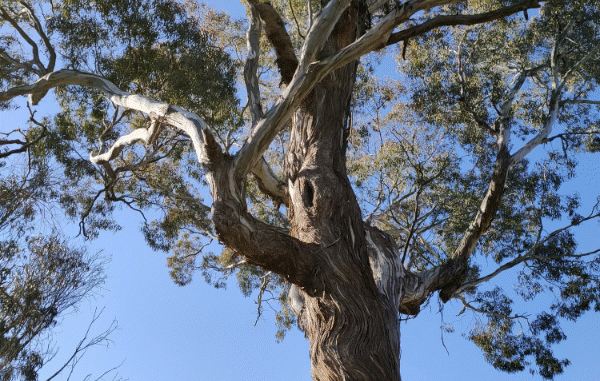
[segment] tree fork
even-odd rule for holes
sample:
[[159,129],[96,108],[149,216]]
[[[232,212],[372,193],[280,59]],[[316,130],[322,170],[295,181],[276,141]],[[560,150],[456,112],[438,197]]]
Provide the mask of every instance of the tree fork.
[[264,223],[258,220],[248,213],[243,190],[239,186],[243,183],[234,177],[233,157],[223,152],[209,130],[203,130],[204,151],[207,159],[205,166],[213,200],[211,214],[216,233],[220,241],[240,254],[251,264],[273,272],[281,276],[289,282],[297,285],[310,295],[321,292],[323,288],[318,272],[318,257],[314,254],[320,247],[309,243],[302,242],[289,236],[284,230]]

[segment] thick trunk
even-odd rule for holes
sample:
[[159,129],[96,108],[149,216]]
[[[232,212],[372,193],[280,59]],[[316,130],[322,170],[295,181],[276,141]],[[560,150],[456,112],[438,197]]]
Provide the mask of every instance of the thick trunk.
[[[397,304],[380,291],[373,275],[370,259],[379,255],[373,247],[374,238],[366,231],[358,204],[347,175],[345,157],[348,133],[349,106],[356,73],[356,64],[352,63],[332,73],[319,83],[295,114],[292,123],[289,152],[286,165],[290,198],[289,216],[291,224],[291,235],[303,242],[320,246],[318,253],[320,292],[310,296],[304,292],[304,307],[301,318],[301,325],[310,341],[313,380],[399,380],[399,334]],[[327,53],[353,42],[357,34],[357,9],[352,7],[342,18],[325,48]]]

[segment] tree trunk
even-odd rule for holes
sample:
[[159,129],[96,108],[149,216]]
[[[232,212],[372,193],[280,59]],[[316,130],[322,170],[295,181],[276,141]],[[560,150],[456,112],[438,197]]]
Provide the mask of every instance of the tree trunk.
[[[399,367],[399,333],[397,303],[380,291],[375,279],[370,258],[376,258],[379,251],[373,250],[377,232],[368,233],[359,206],[347,175],[346,164],[346,151],[349,128],[350,102],[356,74],[356,63],[352,63],[332,73],[319,83],[304,101],[292,119],[290,142],[286,165],[290,197],[289,216],[292,236],[303,242],[320,246],[317,253],[319,292],[304,289],[304,309],[299,321],[310,341],[310,354],[313,380],[400,380]],[[347,45],[356,39],[359,32],[357,7],[352,7],[341,17],[324,50],[325,55]]]

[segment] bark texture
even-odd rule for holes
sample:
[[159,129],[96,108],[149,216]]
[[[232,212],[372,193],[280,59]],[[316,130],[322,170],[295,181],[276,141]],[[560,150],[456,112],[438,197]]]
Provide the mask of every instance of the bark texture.
[[[350,101],[356,74],[356,62],[352,62],[330,74],[316,85],[293,116],[286,167],[290,198],[289,217],[291,224],[291,235],[303,242],[319,245],[320,249],[316,254],[321,265],[318,276],[323,287],[321,292],[312,296],[304,293],[304,308],[301,319],[302,326],[309,340],[313,380],[399,380],[399,333],[396,307],[386,295],[380,292],[372,272],[369,251],[369,239],[373,242],[382,238],[367,236],[360,209],[348,178],[346,168],[346,154]],[[324,48],[322,56],[332,53],[354,42],[360,33],[358,2],[354,2],[338,22]],[[377,250],[371,249],[371,257],[377,257]]]

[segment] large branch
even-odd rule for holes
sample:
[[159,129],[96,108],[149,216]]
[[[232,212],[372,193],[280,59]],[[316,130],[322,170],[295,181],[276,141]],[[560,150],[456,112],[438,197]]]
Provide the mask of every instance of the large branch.
[[[382,42],[387,41],[396,26],[405,21],[414,13],[434,7],[459,2],[458,0],[416,0],[407,2],[393,11],[359,39],[332,55],[319,61],[315,61],[340,16],[348,6],[349,0],[332,0],[321,12],[309,32],[303,46],[299,66],[292,80],[282,95],[282,100],[275,105],[271,109],[253,130],[244,145],[235,157],[236,177],[241,178],[253,168],[275,137],[283,128],[299,104],[310,92],[315,84],[331,72],[352,62],[364,55],[383,46]],[[517,8],[511,8],[512,12],[517,12]]]
[[29,95],[31,104],[36,105],[49,90],[59,86],[67,86],[71,85],[80,86],[96,89],[104,93],[107,98],[116,105],[142,112],[146,114],[160,117],[162,121],[185,132],[191,140],[199,161],[203,165],[207,164],[201,130],[208,128],[203,119],[198,116],[179,107],[160,102],[144,96],[122,91],[111,82],[94,74],[70,70],[60,70],[49,74],[41,78],[33,84],[15,87],[0,93],[0,102],[8,100],[21,95]]
[[[261,22],[258,12],[252,4],[249,8],[249,26],[246,34],[248,51],[244,67],[244,77],[247,93],[252,126],[255,126],[263,116],[258,76],[258,72],[260,52],[260,38]],[[287,188],[283,182],[278,179],[264,158],[262,158],[252,169],[252,173],[255,177],[261,191],[276,201],[287,206],[289,203],[289,198],[287,194]]]
[[[334,70],[352,61],[350,59],[341,63],[333,58],[323,62],[314,62],[332,31],[337,21],[349,4],[349,0],[332,0],[321,12],[313,24],[307,36],[303,47],[299,66],[293,78],[282,94],[282,99],[269,110],[253,130],[242,148],[235,157],[235,176],[240,179],[252,168],[256,165],[258,161],[278,133],[282,130],[293,113],[302,101],[310,92],[315,84]],[[354,59],[360,58],[358,54]]]
[[539,0],[527,0],[515,4],[492,11],[479,14],[467,15],[441,15],[436,17],[421,24],[392,34],[384,45],[391,45],[410,38],[421,35],[434,29],[445,26],[474,25],[497,20],[528,9],[540,8]]
[[462,15],[440,16],[414,27],[392,34],[395,28],[401,23],[407,20],[415,13],[438,6],[462,2],[457,0],[417,0],[406,2],[391,12],[359,39],[331,56],[323,60],[319,63],[328,70],[334,70],[351,62],[370,52],[424,33],[435,28],[447,25],[469,25],[491,21],[500,18],[531,8],[539,8],[539,1],[527,0],[512,6],[499,9],[499,10],[476,15]]
[[289,282],[298,286],[311,295],[323,290],[323,285],[318,272],[320,258],[318,254],[321,249],[319,245],[306,243],[290,236],[286,230],[267,224],[255,218],[248,212],[240,182],[233,175],[235,169],[231,156],[223,152],[210,133],[206,129],[204,133],[205,149],[209,164],[206,176],[210,186],[213,199],[212,210],[212,220],[219,240],[227,246],[243,256],[247,262],[279,275]]
[[498,142],[499,147],[491,179],[486,193],[474,218],[459,244],[452,254],[448,261],[440,266],[424,271],[418,274],[406,273],[405,292],[400,307],[400,312],[412,314],[418,313],[420,306],[432,292],[440,290],[440,299],[444,302],[449,300],[457,289],[462,285],[467,274],[469,259],[479,239],[488,230],[499,207],[504,192],[504,188],[510,164],[510,154],[508,149],[510,130],[506,124],[500,131]]
[[284,21],[270,3],[261,3],[257,0],[247,0],[251,6],[251,13],[255,8],[264,24],[267,37],[274,49],[276,54],[276,63],[280,71],[282,79],[282,83],[286,85],[289,84],[298,65],[298,61],[293,48],[291,39],[285,27]]
[[309,65],[313,63],[322,50],[339,19],[350,3],[350,0],[330,0],[326,6],[321,11],[319,15],[313,23],[307,35],[301,50],[300,67],[300,71],[305,71]]

